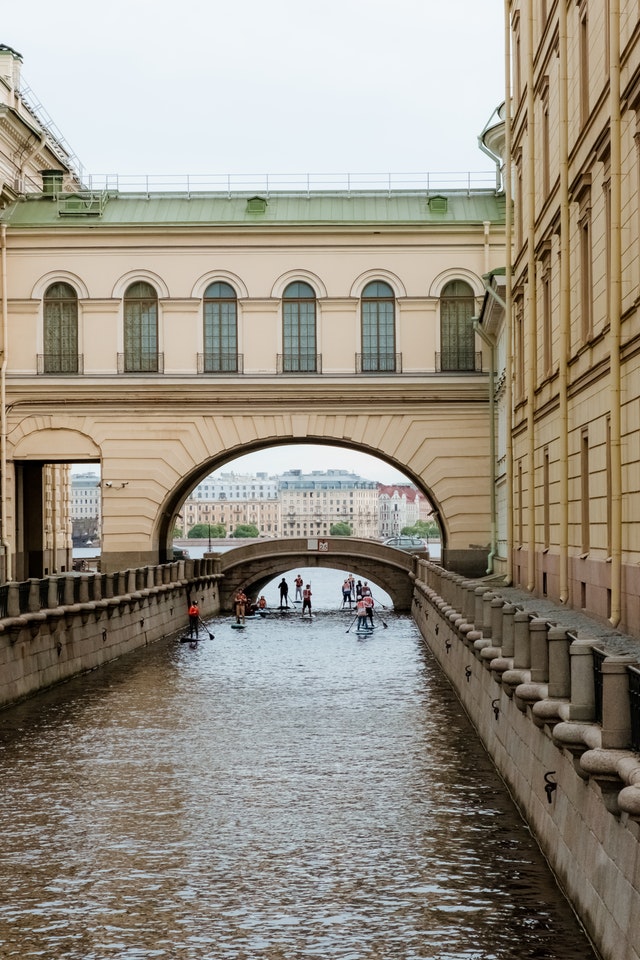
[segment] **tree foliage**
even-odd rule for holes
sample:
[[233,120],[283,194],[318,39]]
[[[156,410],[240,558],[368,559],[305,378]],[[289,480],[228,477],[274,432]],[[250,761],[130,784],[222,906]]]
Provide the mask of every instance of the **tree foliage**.
[[197,523],[188,531],[187,538],[192,539],[223,538],[226,536],[226,529],[224,525],[219,523]]
[[330,530],[330,535],[335,536],[352,536],[352,530],[351,526],[347,523],[343,521],[339,521],[331,525]]
[[239,524],[232,533],[231,536],[235,538],[254,538],[259,537],[259,530],[257,526],[253,524]]
[[438,524],[433,518],[427,521],[418,520],[413,526],[407,526],[401,529],[401,535],[411,536],[415,536],[423,538],[440,538],[440,530]]

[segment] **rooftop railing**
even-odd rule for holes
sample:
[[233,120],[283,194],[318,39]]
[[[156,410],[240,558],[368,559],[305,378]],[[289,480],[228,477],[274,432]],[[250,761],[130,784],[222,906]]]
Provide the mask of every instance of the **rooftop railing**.
[[467,195],[479,191],[497,191],[495,170],[474,172],[341,173],[290,173],[276,174],[258,173],[216,174],[161,174],[139,175],[101,174],[83,175],[83,184],[89,191],[103,191],[150,196],[156,194],[170,194],[189,197],[210,193],[220,193],[226,195],[258,193],[267,198],[274,193],[303,193],[309,196],[314,193],[331,192],[351,196],[369,192],[385,192],[389,195],[401,192],[424,192],[428,195],[441,192],[460,192]]

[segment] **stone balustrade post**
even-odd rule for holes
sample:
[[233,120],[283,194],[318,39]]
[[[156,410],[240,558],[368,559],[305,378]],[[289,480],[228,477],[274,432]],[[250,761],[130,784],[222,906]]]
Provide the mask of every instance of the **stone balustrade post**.
[[542,618],[535,618],[530,620],[529,627],[529,632],[531,683],[548,684],[549,676],[549,654],[547,636],[549,626],[548,621]]
[[596,640],[592,638],[578,638],[571,643],[569,648],[571,683],[569,714],[569,720],[574,721],[593,722],[595,718],[595,684],[593,650]]
[[491,630],[492,620],[491,605],[496,596],[492,591],[487,591],[482,596],[481,619],[480,623],[476,624],[477,629],[481,630],[485,638],[491,638],[492,636]]
[[155,585],[155,580],[157,567],[153,566],[146,567],[147,572],[146,581],[146,589],[152,589]]
[[28,612],[36,612],[40,610],[40,580],[36,578],[29,578],[29,591],[27,603]]
[[517,609],[515,605],[506,603],[502,608],[502,656],[505,658],[514,658],[514,619]]
[[47,605],[50,610],[58,607],[58,584],[60,580],[60,576],[50,576],[49,578],[47,598]]
[[67,574],[65,577],[64,598],[63,602],[65,606],[71,606],[75,604],[75,584],[76,578],[72,575]]
[[518,611],[514,617],[514,669],[529,669],[531,664],[530,638],[529,625],[529,615],[524,611]]
[[124,570],[125,580],[125,594],[131,594],[136,592],[136,573],[135,569],[130,569],[125,571]]
[[501,647],[502,639],[503,621],[502,610],[504,606],[504,599],[494,594],[494,598],[490,602],[491,631],[490,635],[492,640],[492,646],[497,647]]
[[602,720],[601,745],[603,749],[630,749],[631,741],[631,728],[628,665],[636,662],[633,656],[611,656],[604,659],[601,664],[602,684]]
[[13,618],[21,616],[20,603],[20,588],[19,583],[15,581],[10,581],[7,586],[7,616]]
[[79,577],[79,583],[78,602],[85,603],[89,601],[89,574],[81,574]]
[[477,630],[481,630],[483,619],[483,596],[487,589],[482,584],[474,588],[474,610],[472,619]]
[[553,625],[548,631],[547,637],[548,649],[548,697],[555,699],[569,699],[571,695],[570,653],[569,655],[570,639],[565,629]]

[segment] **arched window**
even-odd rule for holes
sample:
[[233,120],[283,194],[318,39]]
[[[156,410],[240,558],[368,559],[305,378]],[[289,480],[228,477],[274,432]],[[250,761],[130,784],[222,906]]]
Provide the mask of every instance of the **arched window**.
[[302,282],[293,282],[287,286],[283,294],[283,347],[282,372],[317,372],[318,362],[316,351],[316,303],[315,292],[309,284]]
[[444,371],[475,371],[475,335],[473,327],[474,303],[473,289],[463,280],[456,280],[448,283],[443,289],[440,301],[441,335],[441,360],[440,369]]
[[128,287],[124,296],[124,372],[159,372],[158,335],[158,300],[156,291],[148,282],[138,281]]
[[374,281],[366,284],[361,297],[362,348],[361,370],[365,372],[394,372],[396,368],[395,337],[395,297],[392,289],[386,282]]
[[43,342],[44,349],[42,370],[45,374],[62,373],[79,373],[78,338],[78,300],[76,292],[67,282],[57,282],[48,287],[44,295],[43,306]]
[[224,282],[216,282],[209,285],[204,294],[204,325],[203,338],[204,352],[202,369],[205,373],[228,372],[238,372],[237,331],[237,296],[232,286]]

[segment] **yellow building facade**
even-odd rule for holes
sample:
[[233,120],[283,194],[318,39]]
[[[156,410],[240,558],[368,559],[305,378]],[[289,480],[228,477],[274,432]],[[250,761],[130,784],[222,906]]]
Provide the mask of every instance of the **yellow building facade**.
[[595,615],[636,634],[640,633],[640,544],[637,531],[640,514],[640,154],[640,37],[637,3],[625,0],[514,0],[505,4],[507,96],[504,111],[504,151],[508,200],[513,200],[513,240],[502,288],[505,311],[496,305],[496,297],[486,297],[482,323],[496,342],[496,418],[503,426],[496,455],[503,502],[504,568],[516,584]]

